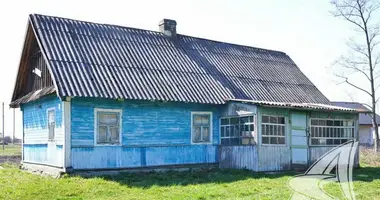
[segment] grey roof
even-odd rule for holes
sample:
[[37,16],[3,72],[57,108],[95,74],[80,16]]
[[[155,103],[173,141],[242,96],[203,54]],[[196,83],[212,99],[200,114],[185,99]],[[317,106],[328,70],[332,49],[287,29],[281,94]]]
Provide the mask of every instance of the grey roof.
[[329,100],[325,97],[299,69],[289,56],[282,52],[268,50],[192,37],[178,34],[175,39],[165,37],[162,33],[153,31],[81,21],[35,14],[29,16],[34,29],[40,42],[55,84],[58,96],[62,97],[69,96],[113,98],[174,101],[219,104],[223,104],[229,99],[244,99],[261,101],[280,102],[313,103],[330,104]]
[[56,92],[54,86],[49,86],[42,89],[31,92],[16,100],[11,102],[10,105],[10,106],[14,108],[21,104],[28,103],[28,102],[36,100],[44,96],[46,96],[52,94]]
[[289,108],[293,109],[312,110],[317,111],[321,110],[325,111],[344,112],[352,112],[354,113],[363,112],[363,110],[354,108],[350,108],[333,105],[320,104],[312,103],[288,103],[276,102],[260,101],[248,100],[234,99],[230,101],[234,101],[248,103],[270,107]]
[[[330,102],[334,105],[342,107],[350,108],[358,110],[360,110],[363,112],[368,112],[366,113],[360,113],[359,116],[359,124],[362,125],[372,125],[372,119],[370,114],[371,110],[367,107],[361,103],[353,102]],[[377,113],[376,115],[376,120],[379,125],[380,123],[380,117]]]

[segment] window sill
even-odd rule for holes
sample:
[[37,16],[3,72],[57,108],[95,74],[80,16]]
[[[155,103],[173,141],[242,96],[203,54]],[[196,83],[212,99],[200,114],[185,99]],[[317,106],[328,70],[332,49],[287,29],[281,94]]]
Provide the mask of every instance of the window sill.
[[192,142],[191,145],[212,145],[212,142],[202,142],[196,143]]

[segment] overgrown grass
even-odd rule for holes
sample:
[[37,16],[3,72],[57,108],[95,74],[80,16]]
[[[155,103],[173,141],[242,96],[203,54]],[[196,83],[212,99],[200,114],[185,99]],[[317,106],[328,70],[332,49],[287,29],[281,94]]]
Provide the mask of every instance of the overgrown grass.
[[[0,199],[147,199],[151,200],[156,199],[288,199],[291,193],[287,185],[288,179],[296,174],[292,173],[271,174],[257,173],[244,170],[221,170],[217,169],[206,171],[197,171],[154,173],[124,173],[117,175],[88,178],[76,176],[66,176],[60,179],[55,179],[48,177],[43,177],[25,172],[8,165],[0,171]],[[377,165],[377,154],[370,152],[362,152],[361,158],[363,167],[354,171],[354,187],[357,199],[380,199],[380,166]],[[342,197],[339,188],[337,184],[332,183],[327,185],[323,188],[335,197]],[[371,155],[371,159],[366,157]]]
[[2,146],[0,143],[0,156],[20,156],[21,154],[21,145],[14,145],[12,144],[4,145],[4,149],[3,151]]

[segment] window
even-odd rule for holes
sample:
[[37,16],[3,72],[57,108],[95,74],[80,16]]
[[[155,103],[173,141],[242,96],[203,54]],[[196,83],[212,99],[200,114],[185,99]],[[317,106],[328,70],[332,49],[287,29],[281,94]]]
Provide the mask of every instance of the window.
[[254,126],[254,116],[244,116],[240,117],[232,117],[222,118],[221,121],[220,131],[221,133],[221,144],[224,145],[251,145],[255,144],[254,135],[255,137]]
[[286,142],[286,130],[285,117],[283,116],[273,116],[263,115],[262,118],[262,144],[285,144]]
[[212,127],[211,123],[212,115],[210,112],[193,112],[192,115],[192,143],[196,144],[203,143],[211,143],[211,139],[212,137],[211,133]]
[[55,138],[55,110],[53,109],[49,109],[47,110],[48,126],[48,139],[49,141],[53,141]]
[[355,138],[354,129],[354,120],[335,120],[315,119],[311,119],[310,123],[310,144],[315,146],[322,145],[339,145],[344,143]]
[[121,126],[121,110],[111,109],[95,109],[95,132],[96,144],[101,145],[116,145],[120,144]]

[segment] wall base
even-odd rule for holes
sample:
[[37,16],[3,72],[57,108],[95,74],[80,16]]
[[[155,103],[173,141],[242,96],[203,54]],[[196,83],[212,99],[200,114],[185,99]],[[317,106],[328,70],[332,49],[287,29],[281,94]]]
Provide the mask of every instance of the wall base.
[[156,172],[177,171],[186,171],[195,170],[210,169],[217,168],[219,164],[215,163],[211,163],[207,164],[192,164],[174,165],[154,166],[146,167],[124,168],[118,168],[96,169],[91,169],[75,170],[75,169],[69,174],[73,175],[77,175],[85,177],[97,176],[102,175],[116,175],[120,173],[127,172],[127,173],[148,172],[152,172],[152,171]]
[[34,163],[22,162],[21,166],[21,170],[22,169],[31,173],[40,175],[45,176],[50,176],[55,178],[59,178],[65,173],[63,168],[41,164]]

